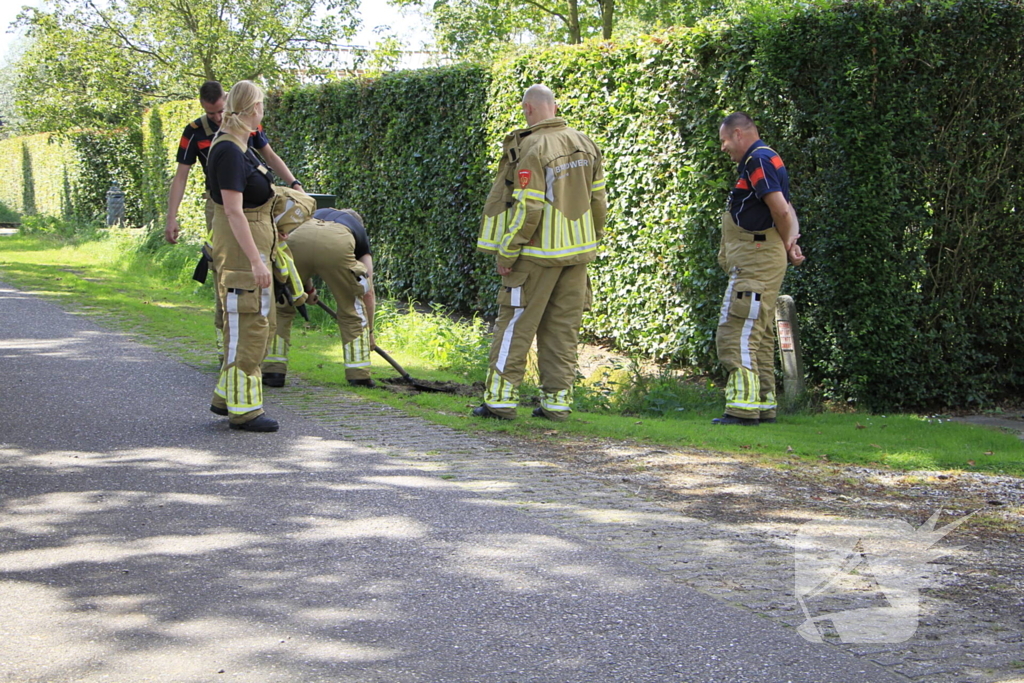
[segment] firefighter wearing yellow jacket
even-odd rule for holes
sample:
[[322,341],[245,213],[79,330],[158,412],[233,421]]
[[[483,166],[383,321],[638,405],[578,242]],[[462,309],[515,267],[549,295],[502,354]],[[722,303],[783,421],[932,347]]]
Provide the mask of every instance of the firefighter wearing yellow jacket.
[[532,415],[558,421],[566,419],[571,410],[579,326],[591,297],[586,264],[594,260],[605,223],[607,204],[601,151],[587,136],[567,126],[564,120],[556,117],[557,108],[552,91],[543,85],[533,85],[524,94],[522,105],[528,128],[513,131],[504,141],[504,153],[486,205],[477,249],[496,254],[497,269],[502,281],[498,296],[499,313],[494,332],[483,404],[472,411],[478,417],[515,419],[519,386],[523,378],[528,352],[536,336],[542,402]]

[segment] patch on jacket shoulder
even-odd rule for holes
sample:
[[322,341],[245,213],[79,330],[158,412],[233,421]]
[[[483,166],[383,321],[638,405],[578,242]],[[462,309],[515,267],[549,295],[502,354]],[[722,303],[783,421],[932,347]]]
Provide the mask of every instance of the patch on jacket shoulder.
[[529,184],[531,176],[531,171],[525,169],[518,171],[519,181],[521,188],[525,189]]

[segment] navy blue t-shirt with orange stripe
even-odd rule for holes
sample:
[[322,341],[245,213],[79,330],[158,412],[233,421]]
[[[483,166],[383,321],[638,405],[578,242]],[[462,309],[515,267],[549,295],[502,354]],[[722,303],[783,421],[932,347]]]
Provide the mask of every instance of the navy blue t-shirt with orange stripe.
[[[186,127],[179,143],[179,147],[176,158],[178,163],[191,166],[198,160],[205,173],[207,166],[209,150],[211,144],[219,126],[208,120],[204,123],[205,115],[189,123]],[[269,141],[260,125],[257,130],[249,135],[248,144],[251,149],[259,150],[268,145]]]
[[729,211],[737,225],[749,231],[763,231],[775,226],[769,207],[762,199],[771,192],[782,192],[786,200],[790,202],[789,176],[781,157],[773,150],[769,148],[760,139],[748,149],[738,167],[739,179],[730,194],[730,204]]

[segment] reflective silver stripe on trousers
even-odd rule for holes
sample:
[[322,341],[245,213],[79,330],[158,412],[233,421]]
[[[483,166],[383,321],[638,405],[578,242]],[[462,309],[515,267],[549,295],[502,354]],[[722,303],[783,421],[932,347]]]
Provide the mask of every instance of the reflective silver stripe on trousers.
[[226,351],[225,365],[232,365],[236,360],[239,329],[239,324],[237,294],[232,291],[228,291],[225,305],[225,309],[228,315],[227,323],[229,334],[229,345]]
[[741,361],[741,365],[746,368],[753,369],[750,351],[749,340],[756,319],[747,318],[742,329],[740,343]]
[[728,314],[733,294],[735,283],[738,277],[738,269],[734,267],[731,271],[728,285],[724,297],[722,307],[720,311],[719,325],[725,325],[728,321]]
[[499,372],[504,373],[515,325],[525,309],[523,308],[516,308],[515,312],[504,333],[503,336],[499,354],[496,364],[496,368]]

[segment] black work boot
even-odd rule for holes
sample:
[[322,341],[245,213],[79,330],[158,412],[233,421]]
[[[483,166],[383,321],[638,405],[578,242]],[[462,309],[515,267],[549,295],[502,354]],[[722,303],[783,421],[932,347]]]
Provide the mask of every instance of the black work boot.
[[352,386],[361,386],[365,387],[374,388],[378,385],[370,378],[364,379],[351,379],[347,382]]
[[472,410],[472,415],[476,417],[494,419],[506,419],[497,414],[493,413],[484,403]]
[[230,413],[226,407],[221,407],[211,404],[210,411],[218,415],[222,416],[226,416]]
[[263,414],[245,423],[231,423],[229,428],[233,429],[255,432],[275,432],[279,430],[279,425],[277,421]]
[[285,383],[285,373],[264,373],[262,376],[262,383],[264,386],[275,387],[283,387]]
[[760,422],[758,419],[753,419],[741,418],[726,414],[721,417],[712,419],[712,423],[715,425],[729,425],[752,426],[758,426]]

